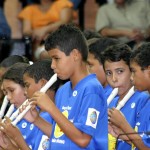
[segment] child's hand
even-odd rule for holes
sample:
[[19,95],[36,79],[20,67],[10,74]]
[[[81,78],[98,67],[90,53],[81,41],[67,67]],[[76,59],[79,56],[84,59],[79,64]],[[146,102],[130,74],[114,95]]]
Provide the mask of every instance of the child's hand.
[[36,121],[39,116],[39,113],[36,108],[33,108],[29,110],[24,117],[26,120],[32,123],[36,122],[35,121],[35,119]]
[[35,92],[31,99],[28,101],[32,102],[32,106],[35,107],[37,104],[38,108],[39,106],[41,110],[44,111],[48,112],[52,105],[54,105],[50,98],[49,99],[48,95],[42,92],[38,92],[40,91],[36,92]]
[[15,142],[10,139],[9,138],[7,135],[1,132],[0,135],[0,146],[2,149],[2,150],[6,149],[4,150],[11,150],[9,149],[14,150],[18,149],[18,145],[17,147],[16,144],[13,143]]
[[21,134],[19,130],[20,129],[18,129],[12,125],[9,119],[9,118],[6,117],[5,119],[6,119],[4,123],[0,123],[0,145],[3,149],[8,150],[14,150],[18,149],[18,147],[14,140],[16,139],[13,137],[17,137],[19,131],[19,134]]
[[109,135],[110,133],[113,137],[117,138],[118,136],[118,134],[114,131],[113,126],[114,125],[108,124],[108,129]]
[[0,131],[1,131],[6,134],[9,138],[14,139],[16,139],[14,138],[18,136],[21,135],[21,133],[18,128],[14,126],[11,124],[11,120],[9,118],[5,117],[5,119],[4,123],[0,123]]
[[114,108],[108,110],[109,122],[120,128],[121,128],[122,125],[125,125],[123,124],[127,122],[123,114],[118,110]]
[[[23,118],[24,118],[28,121],[32,123],[39,117],[39,113],[36,108],[31,108],[33,109],[29,109],[29,111],[25,114]],[[28,105],[30,105],[30,103],[28,100],[26,103],[22,105],[19,109],[19,113],[21,113],[25,110]]]

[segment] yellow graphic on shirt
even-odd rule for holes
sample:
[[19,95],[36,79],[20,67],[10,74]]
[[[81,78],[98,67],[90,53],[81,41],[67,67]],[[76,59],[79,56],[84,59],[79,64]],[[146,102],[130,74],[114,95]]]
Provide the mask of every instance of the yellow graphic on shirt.
[[[137,132],[138,132],[138,125],[137,127],[136,125],[134,130]],[[132,144],[132,150],[136,150],[134,149],[136,148],[134,144]]]
[[[55,138],[59,138],[60,137],[64,134],[60,127],[59,128],[58,124],[55,125],[54,136]],[[68,120],[68,111],[66,110],[63,112],[62,113]]]
[[108,134],[108,141],[109,139],[108,145],[108,149],[111,150],[115,150],[116,142],[116,138],[114,137],[110,134]]

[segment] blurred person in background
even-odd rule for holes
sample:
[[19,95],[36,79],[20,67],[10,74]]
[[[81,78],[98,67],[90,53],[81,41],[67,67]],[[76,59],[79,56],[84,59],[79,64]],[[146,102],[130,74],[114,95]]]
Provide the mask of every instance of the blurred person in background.
[[37,1],[33,4],[25,7],[19,14],[19,18],[22,22],[23,28],[23,35],[26,35],[31,37],[33,42],[33,55],[42,42],[46,38],[48,34],[56,30],[59,26],[63,24],[70,23],[72,20],[72,13],[73,3],[68,0],[38,0],[40,1],[35,0]]
[[102,36],[118,38],[120,40],[125,43],[130,44],[129,46],[139,45],[141,42],[146,40],[150,35],[150,18],[149,14],[150,12],[150,8],[149,1],[129,0],[115,0],[114,3],[110,4],[102,5],[104,6],[100,7],[97,13],[96,22],[95,27],[97,32],[98,31]]

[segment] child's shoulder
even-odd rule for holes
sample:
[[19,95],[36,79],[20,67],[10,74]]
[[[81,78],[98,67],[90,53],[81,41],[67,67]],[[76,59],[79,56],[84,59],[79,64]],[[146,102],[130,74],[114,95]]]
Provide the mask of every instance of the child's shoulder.
[[149,95],[146,91],[140,91],[136,90],[135,94],[136,98],[142,99],[140,98],[145,99],[149,99],[150,96]]

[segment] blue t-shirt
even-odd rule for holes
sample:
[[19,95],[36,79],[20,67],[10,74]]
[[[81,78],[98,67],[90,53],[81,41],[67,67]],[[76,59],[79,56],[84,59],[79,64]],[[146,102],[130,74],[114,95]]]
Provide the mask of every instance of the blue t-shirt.
[[[136,129],[139,134],[140,134],[145,145],[150,148],[150,97],[149,99],[145,105],[137,115],[136,122]],[[144,134],[141,132],[144,132],[148,134]]]
[[73,89],[70,81],[65,84],[57,91],[56,96],[56,104],[59,110],[66,116],[68,120],[74,124],[74,126],[83,132],[91,136],[91,140],[89,144],[86,148],[81,148],[67,137],[58,126],[56,122],[54,120],[51,138],[50,140],[51,144],[51,150],[82,150],[80,149],[87,150],[87,149],[94,150],[107,150],[108,148],[108,130],[107,109],[107,105],[105,97],[103,88],[97,79],[95,74],[91,74],[86,77],[79,82]]
[[[122,107],[120,111],[124,114],[125,117],[128,122],[132,127],[133,128],[135,127],[136,123],[136,116],[139,112],[144,106],[147,102],[149,95],[144,92],[142,92],[136,91],[130,98],[124,106],[125,107]],[[117,143],[117,150],[121,150],[125,149],[129,150],[131,149],[131,145],[126,142],[125,142],[121,140],[120,139]],[[116,107],[118,103],[119,97],[115,97],[113,101],[109,104],[109,108]]]
[[[40,150],[47,150],[49,149],[48,145],[49,147],[49,140],[47,140],[48,139],[40,129],[32,123],[31,123],[24,119],[23,119],[19,122],[18,122],[17,126],[22,134],[28,146],[33,150],[38,150],[40,145]],[[47,121],[52,124],[52,119],[50,115],[48,115],[50,114],[46,112],[42,112],[41,111],[40,116]],[[44,145],[46,141],[46,139],[48,142],[46,146],[47,146],[45,149]]]

